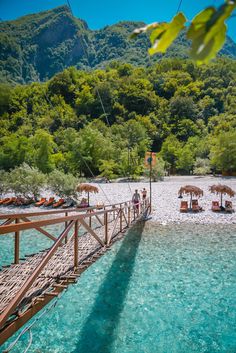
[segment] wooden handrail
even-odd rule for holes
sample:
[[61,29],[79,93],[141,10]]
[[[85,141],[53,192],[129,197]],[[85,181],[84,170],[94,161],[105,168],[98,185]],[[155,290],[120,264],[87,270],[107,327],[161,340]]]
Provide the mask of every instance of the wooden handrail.
[[52,246],[49,251],[40,263],[35,269],[30,276],[25,282],[17,294],[14,298],[9,304],[4,311],[0,316],[0,327],[2,327],[8,318],[14,311],[17,306],[23,298],[26,293],[48,262],[52,256],[53,256],[57,249],[76,221],[72,220],[70,224],[67,227],[61,234],[56,241]]
[[[0,227],[0,235],[7,234],[13,232],[25,230],[40,227],[66,222],[74,220],[82,220],[86,218],[98,215],[103,215],[105,211],[103,211],[105,210],[101,211],[79,215],[74,215],[55,218],[44,220],[40,220],[27,222],[23,222],[16,224],[11,224],[5,225]],[[111,210],[109,211],[111,212],[115,210],[119,210],[119,208],[115,208]]]
[[[90,206],[92,207],[82,208],[71,208],[56,210],[51,210],[36,212],[30,212],[26,213],[20,212],[22,213],[6,214],[1,214],[0,212],[0,219],[13,219],[18,218],[22,216],[27,217],[36,217],[46,215],[56,214],[76,212],[85,212],[91,210],[98,210],[97,206]],[[131,202],[130,200],[125,202],[112,204],[110,205],[106,205],[102,206],[103,209],[114,206],[118,206],[122,205],[131,204]]]

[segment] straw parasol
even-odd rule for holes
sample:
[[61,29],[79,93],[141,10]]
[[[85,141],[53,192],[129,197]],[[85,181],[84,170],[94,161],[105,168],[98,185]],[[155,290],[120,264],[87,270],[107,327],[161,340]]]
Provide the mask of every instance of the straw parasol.
[[218,195],[219,193],[221,196],[221,208],[223,205],[223,195],[228,195],[229,197],[233,197],[235,194],[235,192],[229,187],[225,185],[219,184],[218,185],[214,185],[210,186],[209,190],[213,193]]
[[88,206],[89,204],[89,194],[92,193],[98,193],[99,191],[97,187],[90,184],[79,184],[76,189],[79,192],[87,192],[88,198]]
[[180,188],[178,193],[181,198],[183,194],[190,195],[190,208],[192,208],[192,197],[194,196],[199,197],[203,196],[203,190],[198,187],[190,185],[187,185]]

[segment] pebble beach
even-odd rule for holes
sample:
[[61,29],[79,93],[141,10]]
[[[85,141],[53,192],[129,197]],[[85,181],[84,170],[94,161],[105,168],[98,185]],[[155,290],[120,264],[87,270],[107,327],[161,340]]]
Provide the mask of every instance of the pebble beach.
[[[236,191],[236,178],[209,177],[185,176],[176,176],[174,177],[165,177],[163,181],[152,183],[152,216],[151,221],[163,224],[174,222],[180,223],[189,222],[200,224],[236,224],[236,212],[232,213],[215,213],[211,211],[211,204],[214,199],[220,201],[220,195],[210,194],[209,186],[215,184],[223,184],[227,185]],[[102,201],[108,203],[104,194],[105,193],[111,202],[120,202],[128,200],[131,198],[133,192],[137,189],[140,191],[144,188],[149,189],[149,182],[132,182],[128,183],[121,183],[99,184],[102,188],[98,194],[91,197],[94,202]],[[203,212],[195,213],[180,213],[179,209],[181,200],[178,197],[178,190],[185,185],[193,185],[197,186],[203,190],[204,194],[198,201],[204,210]],[[236,211],[236,196],[230,199],[227,195],[223,197],[223,205],[226,200],[231,200]],[[190,197],[184,196],[182,200],[189,201]]]
[[[215,184],[226,184],[236,192],[236,177],[217,177],[209,176],[205,177],[191,176],[172,176],[170,177],[165,177],[163,181],[155,182],[152,183],[152,213],[150,222],[156,222],[164,225],[173,222],[177,223],[192,222],[198,224],[236,224],[236,212],[232,213],[215,213],[211,211],[211,204],[214,199],[220,201],[220,195],[211,194],[209,190],[209,186]],[[94,183],[99,189],[99,194],[90,194],[90,201],[91,205],[95,205],[99,202],[106,204],[124,202],[131,199],[136,188],[140,192],[143,188],[147,189],[149,194],[149,182],[142,182],[123,182],[101,183]],[[197,186],[203,189],[204,195],[198,200],[199,204],[205,211],[196,213],[180,213],[179,209],[181,200],[178,197],[178,190],[185,185],[192,185]],[[45,209],[41,207],[40,209],[33,206],[22,208],[9,206],[11,207],[0,207],[0,213],[29,212],[38,212]],[[229,198],[226,194],[223,198],[223,205],[226,200],[231,200],[236,211],[236,196]],[[54,196],[48,192],[44,192],[43,195],[47,197]],[[184,196],[182,200],[189,201],[190,197]]]

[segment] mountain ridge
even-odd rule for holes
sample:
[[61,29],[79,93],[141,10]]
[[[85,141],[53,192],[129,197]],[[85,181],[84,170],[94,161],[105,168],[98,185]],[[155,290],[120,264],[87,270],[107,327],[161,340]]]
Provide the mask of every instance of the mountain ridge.
[[[147,50],[150,45],[147,35],[143,35],[134,40],[130,40],[129,37],[133,29],[143,25],[145,23],[130,21],[121,21],[112,25],[96,30],[91,30],[84,20],[72,16],[68,7],[64,5],[53,9],[35,14],[26,15],[12,21],[5,21],[0,24],[0,65],[1,81],[4,82],[25,84],[34,81],[44,81],[50,79],[52,76],[70,66],[74,66],[80,69],[102,68],[114,60],[139,65],[146,66],[158,60],[163,57],[169,57],[188,58],[188,53],[189,43],[182,33],[172,45],[164,56],[157,55],[151,58],[147,55]],[[236,59],[236,43],[228,36],[220,55]]]

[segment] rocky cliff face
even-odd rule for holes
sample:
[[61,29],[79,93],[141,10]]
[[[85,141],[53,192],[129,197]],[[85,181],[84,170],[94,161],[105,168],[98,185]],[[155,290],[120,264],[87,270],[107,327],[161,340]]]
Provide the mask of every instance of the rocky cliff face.
[[[103,67],[112,60],[118,60],[138,65],[147,65],[154,61],[159,60],[161,56],[156,56],[150,59],[147,54],[147,49],[149,45],[149,39],[144,35],[133,42],[128,38],[133,29],[143,24],[136,22],[121,22],[112,26],[107,26],[101,30],[91,31],[84,21],[73,17],[67,6],[62,6],[55,9],[37,14],[25,16],[13,21],[8,21],[0,23],[0,71],[1,81],[16,83],[23,83],[40,80],[41,81],[48,79],[58,72],[69,66],[75,66],[81,69]],[[186,58],[189,45],[184,36],[180,35],[165,56],[170,57],[179,57]],[[226,43],[220,55],[236,58],[236,44],[228,37]]]

